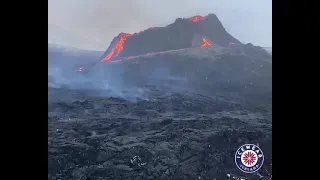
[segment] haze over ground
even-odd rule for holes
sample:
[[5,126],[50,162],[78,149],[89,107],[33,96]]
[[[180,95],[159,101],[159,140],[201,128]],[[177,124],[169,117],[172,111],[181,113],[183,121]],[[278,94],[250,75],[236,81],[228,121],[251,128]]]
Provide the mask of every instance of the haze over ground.
[[[133,33],[141,31],[150,27],[163,26],[173,23],[176,18],[181,17],[189,17],[195,15],[206,15],[209,13],[215,13],[223,24],[227,31],[243,43],[252,43],[264,47],[272,47],[272,0],[226,0],[177,0],[173,1],[167,0],[158,1],[142,0],[119,0],[115,1],[111,0],[70,0],[66,1],[62,0],[48,0],[48,6],[49,42],[52,41],[49,33],[56,33],[55,35],[66,32],[80,38],[63,39],[62,43],[71,46],[86,49],[105,50],[111,41],[118,33],[123,32]],[[55,31],[52,27],[59,27],[65,31]]]

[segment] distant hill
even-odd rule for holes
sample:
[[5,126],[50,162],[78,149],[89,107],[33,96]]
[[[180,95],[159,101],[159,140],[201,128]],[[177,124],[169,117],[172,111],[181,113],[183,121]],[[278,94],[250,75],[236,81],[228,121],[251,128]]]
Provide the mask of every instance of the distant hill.
[[48,62],[49,66],[64,65],[68,65],[83,64],[98,61],[103,52],[99,51],[87,50],[79,49],[77,48],[64,46],[56,44],[52,44],[48,43]]
[[268,53],[272,54],[272,47],[264,47],[264,48]]
[[59,44],[65,46],[84,47],[91,47],[91,49],[96,49],[96,47],[99,47],[100,43],[78,35],[73,32],[71,32],[56,25],[52,24],[48,24],[48,43],[51,44]]

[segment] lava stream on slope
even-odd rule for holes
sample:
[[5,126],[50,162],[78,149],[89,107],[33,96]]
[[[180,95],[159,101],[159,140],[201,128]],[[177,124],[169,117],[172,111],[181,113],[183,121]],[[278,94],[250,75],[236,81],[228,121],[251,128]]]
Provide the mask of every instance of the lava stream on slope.
[[[104,62],[108,61],[110,63],[116,63],[120,62],[124,60],[129,60],[138,58],[151,56],[160,54],[164,54],[174,52],[183,51],[190,48],[179,49],[163,51],[159,52],[153,52],[141,55],[136,56],[120,57],[117,59],[112,59],[113,56],[112,56],[115,52],[118,54],[120,53],[123,48],[124,43],[127,37],[131,35],[127,33],[123,33],[123,35],[120,39],[112,49],[110,53],[101,60],[100,61],[100,62]],[[211,46],[211,43],[204,37],[202,37],[202,43],[201,47],[206,47]],[[84,69],[84,65],[77,70],[77,71],[82,72]]]

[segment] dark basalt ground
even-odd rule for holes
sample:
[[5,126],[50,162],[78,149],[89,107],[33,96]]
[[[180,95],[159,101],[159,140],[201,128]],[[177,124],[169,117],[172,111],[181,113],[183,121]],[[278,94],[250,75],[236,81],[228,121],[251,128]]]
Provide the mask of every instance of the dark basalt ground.
[[[51,96],[61,97],[65,101],[50,101],[48,105],[48,125],[49,129],[48,136],[48,180],[121,180],[125,179],[144,180],[148,179],[157,180],[191,180],[202,179],[206,180],[239,179],[272,179],[272,154],[271,103],[256,102],[256,104],[239,104],[224,97],[216,96],[208,97],[195,94],[180,94],[157,90],[149,87],[149,100],[138,100],[133,102],[118,98],[92,97],[89,92],[64,89],[49,89]],[[234,163],[234,155],[238,147],[246,143],[259,144],[265,155],[264,165],[258,173],[248,174],[241,172]]]

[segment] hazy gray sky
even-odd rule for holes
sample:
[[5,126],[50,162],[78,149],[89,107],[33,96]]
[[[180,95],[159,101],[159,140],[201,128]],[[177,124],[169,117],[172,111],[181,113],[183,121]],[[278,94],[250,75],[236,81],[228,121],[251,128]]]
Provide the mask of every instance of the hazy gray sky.
[[[131,33],[138,32],[152,26],[164,26],[174,22],[177,17],[189,17],[197,14],[201,15],[205,15],[209,13],[215,13],[229,33],[241,41],[245,43],[249,42],[261,46],[272,46],[272,0],[48,0],[48,22],[68,31],[75,35],[89,40],[76,41],[72,38],[63,42],[69,45],[84,48],[105,50],[114,36],[121,32],[126,32]],[[50,25],[49,26],[49,35],[50,33]],[[54,32],[59,34],[60,32]]]

